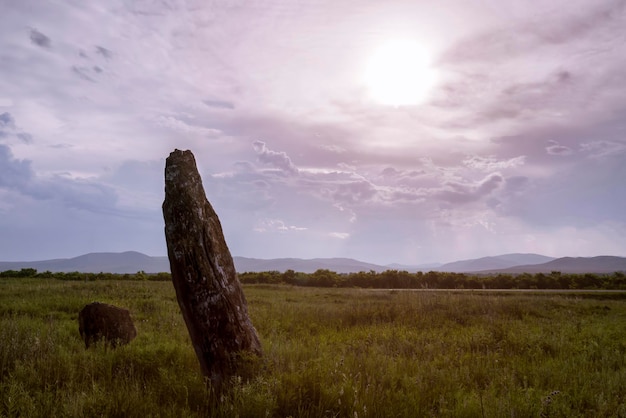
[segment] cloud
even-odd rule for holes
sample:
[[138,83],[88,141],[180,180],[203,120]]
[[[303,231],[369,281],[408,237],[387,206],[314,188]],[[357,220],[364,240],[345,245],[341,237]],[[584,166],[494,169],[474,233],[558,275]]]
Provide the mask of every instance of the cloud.
[[456,204],[472,202],[480,199],[490,194],[504,183],[504,179],[500,173],[492,173],[477,183],[473,184],[469,183],[451,182],[446,182],[443,189],[435,194],[435,196],[443,200]]
[[196,134],[205,137],[214,137],[220,135],[220,130],[194,124],[180,117],[168,115],[160,115],[155,118],[157,125],[168,128],[172,130],[188,134]]
[[47,177],[41,177],[36,175],[29,160],[19,160],[14,158],[8,146],[0,144],[0,188],[16,191],[25,196],[31,197],[37,200],[57,200],[63,203],[66,207],[87,210],[93,212],[110,212],[114,209],[117,199],[117,195],[113,188],[93,180],[89,179],[72,178],[65,175],[57,174]]
[[321,148],[330,152],[340,154],[345,153],[347,150],[343,147],[339,146],[335,144],[321,144],[320,147]]
[[[284,200],[299,196],[300,201],[305,198],[331,204],[327,208],[338,208],[350,216],[350,222],[355,222],[360,213],[371,213],[394,212],[396,216],[406,217],[419,216],[430,219],[437,213],[429,213],[442,203],[461,205],[478,201],[489,196],[504,184],[504,178],[499,172],[491,173],[477,181],[467,181],[460,174],[460,170],[465,170],[469,176],[476,173],[467,172],[467,168],[482,171],[492,171],[497,168],[512,170],[523,165],[525,157],[518,157],[500,160],[495,157],[475,157],[467,158],[462,166],[452,167],[441,167],[426,159],[420,165],[424,168],[406,170],[387,166],[376,174],[362,175],[354,171],[345,170],[307,167],[298,170],[299,175],[288,182],[282,181],[277,182],[270,172],[256,169],[252,164],[245,162],[236,163],[233,171],[214,175],[215,180],[232,188],[232,193],[242,194],[257,182],[261,182],[267,199],[282,207],[288,207]],[[271,153],[262,141],[257,141],[254,145],[258,154],[272,156],[266,159],[266,163],[273,162],[274,167],[280,167],[282,172],[292,164],[285,153]]]
[[213,108],[224,109],[233,110],[235,109],[235,105],[231,102],[222,100],[214,100],[206,99],[208,100],[203,100],[202,102],[209,107]]
[[348,239],[350,236],[350,234],[349,233],[341,232],[332,232],[328,234],[330,237],[342,240]]
[[15,120],[11,114],[7,112],[3,112],[5,113],[0,114],[0,138],[4,138],[14,136],[21,141],[25,143],[32,143],[32,136],[28,133],[21,131],[16,125]]
[[561,226],[568,226],[589,228],[598,223],[611,221],[626,222],[623,209],[626,204],[626,190],[622,186],[626,173],[626,166],[623,159],[617,156],[596,158],[589,156],[585,158],[579,152],[559,166],[555,173],[545,173],[541,176],[521,177],[515,185],[512,179],[507,179],[506,186],[498,196],[503,201],[496,211],[504,216],[519,218],[535,228]]
[[75,65],[71,67],[72,71],[79,77],[82,79],[87,80],[85,81],[95,82],[95,79],[90,76],[89,73],[91,72],[91,68],[87,67],[80,67]]
[[573,124],[583,126],[592,121],[605,121],[607,115],[620,112],[626,90],[622,77],[626,47],[620,40],[626,20],[626,7],[624,1],[601,1],[593,3],[568,4],[566,8],[555,6],[539,11],[543,5],[535,5],[534,13],[495,26],[487,25],[481,33],[472,33],[447,49],[442,55],[439,65],[447,74],[433,101],[434,105],[447,111],[447,116],[438,122],[442,128],[452,129],[468,136],[485,135],[491,136],[508,135],[512,132],[522,133],[538,126]]
[[50,48],[51,46],[51,41],[49,37],[35,29],[31,29],[30,34],[30,38],[31,42],[38,46],[45,48]]
[[24,132],[18,132],[16,135],[18,139],[19,139],[25,143],[31,143],[33,142],[33,138],[32,135],[29,134]]
[[111,187],[96,181],[88,179],[73,178],[61,175],[55,175],[47,178],[38,178],[30,184],[23,190],[29,195],[39,200],[47,200],[52,199],[61,201],[68,208],[84,210],[96,213],[112,213],[123,214],[115,208],[118,198],[116,191]]
[[382,170],[380,175],[383,177],[397,177],[399,174],[400,176],[400,171],[392,167],[386,167],[386,168]]
[[287,175],[297,175],[299,171],[297,167],[292,162],[288,155],[284,152],[279,152],[269,149],[264,142],[256,140],[258,141],[253,142],[253,147],[258,156],[259,161],[279,169],[283,173]]
[[524,176],[513,176],[506,179],[505,189],[509,192],[514,193],[519,192],[525,189],[528,185],[530,181],[528,177]]
[[626,152],[626,142],[622,142],[603,140],[596,140],[598,141],[593,141],[582,143],[580,148],[582,152],[587,153],[589,157],[596,158],[603,158],[607,157],[621,154]]
[[5,113],[0,114],[0,128],[4,128],[15,129],[15,122],[12,116],[7,112],[3,112]]
[[332,192],[332,199],[338,202],[354,204],[357,203],[362,204],[373,198],[377,195],[376,187],[370,182],[366,180],[362,180],[358,181],[354,181],[338,184]]
[[109,49],[99,46],[96,45],[95,47],[96,53],[102,56],[107,59],[108,59],[112,58],[113,54]]
[[[542,70],[529,68],[523,75],[517,73],[524,65],[514,70],[508,70],[506,62],[494,62],[494,68],[504,67],[501,71],[509,73],[506,77],[498,73],[490,77],[483,75],[467,75],[445,86],[435,104],[439,107],[458,111],[450,115],[455,119],[447,121],[448,127],[465,130],[480,127],[494,129],[513,124],[534,123],[548,119],[558,119],[578,110],[570,104],[583,101],[593,88],[582,76],[577,82],[569,72],[560,70]],[[517,79],[531,79],[522,83]],[[472,112],[467,112],[468,107],[472,108]]]
[[444,60],[482,61],[488,59],[498,59],[503,56],[512,59],[517,55],[535,52],[539,48],[560,46],[598,35],[598,33],[619,29],[623,23],[624,9],[624,2],[619,0],[593,3],[592,7],[572,8],[564,14],[561,9],[556,8],[540,17],[515,21],[499,28],[487,30],[458,44],[445,55]]
[[524,164],[526,157],[522,156],[515,157],[507,160],[499,160],[493,156],[484,157],[478,156],[472,156],[465,159],[463,163],[465,166],[483,171],[487,171],[502,170],[508,168],[515,168]]
[[546,152],[550,155],[557,155],[564,156],[571,155],[574,151],[569,147],[558,144],[555,143],[546,147]]
[[26,160],[19,160],[14,158],[10,149],[7,145],[0,144],[0,187],[12,189],[22,189],[30,182],[33,177],[33,172],[30,161]]
[[163,184],[163,172],[164,162],[161,160],[125,160],[115,167],[98,178],[101,183],[111,187],[117,196],[113,201],[116,201],[119,208],[128,211],[145,211],[151,213],[159,212],[160,207],[164,197]]
[[291,232],[298,232],[307,230],[307,227],[300,227],[292,225],[288,225],[283,221],[279,219],[264,219],[259,221],[255,227],[254,226],[254,231],[259,233],[268,232],[278,232],[282,233]]

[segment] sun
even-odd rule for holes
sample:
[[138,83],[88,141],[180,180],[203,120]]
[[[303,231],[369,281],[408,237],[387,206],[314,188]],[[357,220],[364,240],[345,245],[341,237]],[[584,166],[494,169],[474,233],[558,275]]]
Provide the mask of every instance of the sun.
[[387,42],[374,51],[367,62],[363,77],[363,81],[371,98],[380,104],[392,106],[406,106],[417,105],[425,101],[436,80],[436,73],[431,64],[431,60],[427,51],[416,42],[408,40],[398,40]]

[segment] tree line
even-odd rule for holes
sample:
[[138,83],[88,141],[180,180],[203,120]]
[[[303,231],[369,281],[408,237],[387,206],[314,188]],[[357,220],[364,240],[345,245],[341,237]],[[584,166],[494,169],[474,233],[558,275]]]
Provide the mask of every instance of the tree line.
[[245,283],[287,284],[298,286],[329,287],[345,287],[395,289],[603,289],[626,290],[626,274],[622,272],[616,272],[612,274],[567,274],[555,271],[548,274],[540,273],[533,274],[525,273],[516,275],[510,274],[478,275],[463,273],[439,272],[432,271],[411,273],[406,271],[394,270],[389,270],[382,272],[337,273],[327,269],[320,269],[312,273],[302,273],[289,270],[282,273],[277,271],[239,273],[240,282]]
[[[548,274],[538,273],[478,275],[463,273],[439,272],[432,271],[411,273],[406,271],[390,270],[379,272],[338,273],[327,269],[320,269],[312,273],[305,273],[288,270],[284,272],[274,271],[239,273],[239,279],[244,284],[283,284],[297,286],[324,287],[347,287],[383,289],[584,289],[626,290],[626,272],[620,272],[609,274],[572,274],[555,271]],[[172,280],[170,273],[146,273],[142,271],[128,274],[105,273],[57,272],[39,272],[31,267],[19,270],[9,270],[0,272],[0,277],[22,277],[51,278],[63,280],[80,280],[84,281],[103,280],[143,280],[166,281]]]
[[24,268],[20,270],[8,270],[0,272],[0,278],[24,278],[29,277],[47,279],[55,279],[73,281],[117,280],[142,280],[165,281],[171,280],[171,274],[166,272],[156,273],[146,273],[142,270],[135,273],[107,273],[103,272],[97,273],[88,273],[75,271],[73,272],[53,272],[49,271],[39,272],[33,268]]

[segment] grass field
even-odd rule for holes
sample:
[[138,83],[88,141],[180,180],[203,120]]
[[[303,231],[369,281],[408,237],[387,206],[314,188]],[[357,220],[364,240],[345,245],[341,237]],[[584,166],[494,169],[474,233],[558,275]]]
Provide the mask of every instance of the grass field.
[[[170,282],[112,281],[73,282],[47,279],[0,279],[0,416],[43,417],[186,417],[190,416],[241,417],[597,417],[626,417],[626,294],[595,295],[533,294],[378,291],[342,289],[299,288],[286,286],[244,286],[251,317],[259,333],[265,353],[263,359],[251,365],[253,379],[234,379],[231,392],[214,400],[208,395]],[[86,351],[78,333],[77,314],[84,305],[95,300],[130,308],[139,334],[130,345],[113,350],[100,346]]]

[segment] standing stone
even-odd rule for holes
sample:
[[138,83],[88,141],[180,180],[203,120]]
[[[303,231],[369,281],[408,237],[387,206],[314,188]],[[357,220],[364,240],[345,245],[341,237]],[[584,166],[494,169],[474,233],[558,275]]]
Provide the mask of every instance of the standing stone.
[[102,340],[113,348],[119,345],[127,344],[137,336],[137,331],[128,310],[108,304],[98,302],[94,302],[85,306],[80,312],[78,318],[79,328],[79,332],[84,341],[87,349],[92,344]]
[[220,222],[217,215],[207,200],[192,152],[176,150],[166,159],[165,176],[165,199],[163,205],[163,214],[165,222],[165,233],[173,283],[181,310],[203,373],[217,390],[226,380],[237,373],[239,356],[244,352],[262,356],[261,345],[257,333],[248,316],[247,303],[235,270],[234,263],[224,238]]

